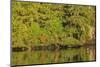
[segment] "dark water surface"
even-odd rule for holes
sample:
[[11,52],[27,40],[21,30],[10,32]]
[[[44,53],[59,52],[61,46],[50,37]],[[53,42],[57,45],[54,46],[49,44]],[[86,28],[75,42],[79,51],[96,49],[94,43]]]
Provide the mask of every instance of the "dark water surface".
[[60,63],[67,62],[65,63],[69,62],[73,62],[88,61],[95,61],[96,60],[95,55],[96,57],[95,48],[94,46],[87,46],[89,47],[74,48],[69,48],[65,50],[64,48],[64,50],[60,50],[50,51],[47,50],[43,51],[45,50],[36,51],[32,51],[18,52],[12,52],[12,65],[20,65],[35,64],[45,64],[56,63]]

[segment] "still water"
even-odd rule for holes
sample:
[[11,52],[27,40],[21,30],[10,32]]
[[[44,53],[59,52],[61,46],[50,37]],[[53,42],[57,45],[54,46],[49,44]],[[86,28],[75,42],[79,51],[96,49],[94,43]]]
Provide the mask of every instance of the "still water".
[[96,60],[95,55],[96,57],[95,48],[94,46],[87,46],[89,47],[74,48],[69,48],[65,50],[61,50],[51,51],[46,50],[48,51],[44,50],[46,51],[43,50],[39,51],[41,50],[37,51],[32,51],[18,52],[12,52],[12,59],[11,62],[12,60],[12,65],[20,65],[35,64],[45,64],[56,63],[60,63],[67,62],[65,63],[70,62],[74,62],[89,61],[95,61]]

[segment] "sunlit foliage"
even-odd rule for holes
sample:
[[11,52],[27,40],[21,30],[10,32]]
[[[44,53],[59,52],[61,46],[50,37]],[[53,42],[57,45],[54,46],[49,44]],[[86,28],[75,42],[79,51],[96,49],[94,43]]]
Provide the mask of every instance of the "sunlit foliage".
[[70,45],[81,45],[85,43],[86,41],[91,40],[93,36],[92,33],[94,32],[93,30],[95,27],[95,6],[87,6],[77,5],[59,4],[42,3],[24,2],[17,2],[13,1],[12,4],[12,46],[30,46],[47,45],[53,44]]

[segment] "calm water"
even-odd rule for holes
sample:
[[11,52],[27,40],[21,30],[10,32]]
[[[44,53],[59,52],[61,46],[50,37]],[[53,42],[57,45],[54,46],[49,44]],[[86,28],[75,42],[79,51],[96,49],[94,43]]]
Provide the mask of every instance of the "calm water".
[[20,52],[12,52],[12,65],[20,65],[35,64],[41,64],[54,63],[58,63],[67,62],[65,63],[69,62],[73,62],[86,61],[94,61],[95,59],[95,47],[93,46],[88,46],[90,47],[86,47],[76,48],[78,49],[74,48],[70,48],[65,50],[49,51],[41,51],[43,50],[39,51],[34,51]]

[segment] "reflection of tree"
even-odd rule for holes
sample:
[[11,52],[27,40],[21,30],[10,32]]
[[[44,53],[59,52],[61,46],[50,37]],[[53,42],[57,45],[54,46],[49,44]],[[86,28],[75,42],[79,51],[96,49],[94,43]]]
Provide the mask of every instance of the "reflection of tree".
[[60,59],[59,55],[60,57],[60,51],[57,51],[56,49],[54,59],[54,63],[58,63],[59,61],[59,57]]
[[95,47],[94,46],[90,46],[90,48],[88,47],[86,48],[86,52],[88,55],[88,57],[90,60],[91,61],[96,59]]
[[90,61],[95,60],[95,48],[93,47],[89,47],[87,48],[86,46],[85,48],[73,49],[62,50],[48,51],[35,51],[29,52],[31,51],[17,53],[13,53],[13,58],[12,56],[13,60],[13,63],[16,64],[38,64],[53,63],[68,62],[84,61]]
[[40,63],[42,64],[46,62],[47,57],[47,53],[44,52],[46,51],[41,51],[40,56]]

